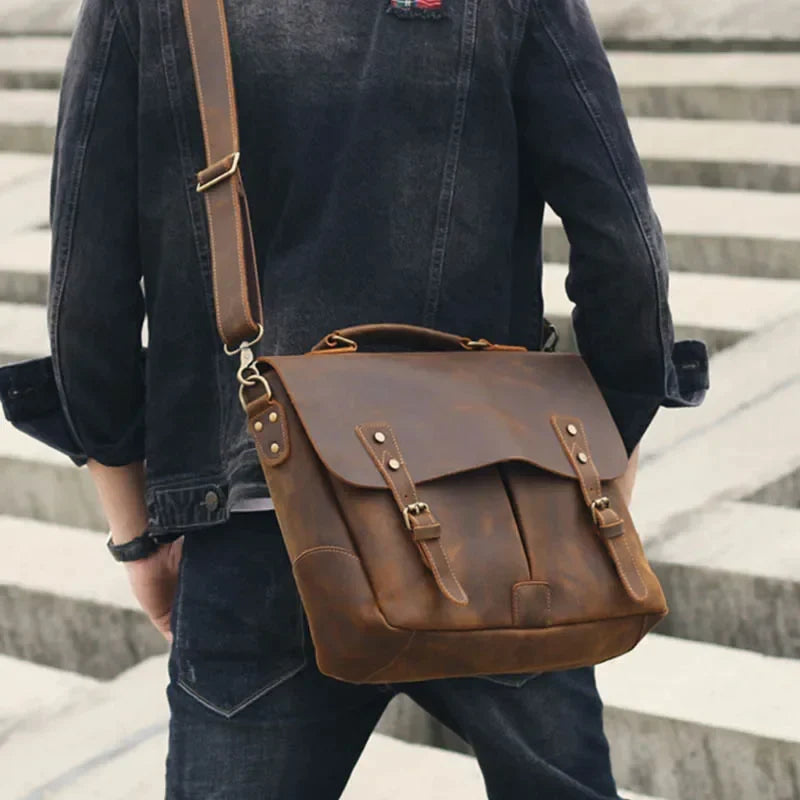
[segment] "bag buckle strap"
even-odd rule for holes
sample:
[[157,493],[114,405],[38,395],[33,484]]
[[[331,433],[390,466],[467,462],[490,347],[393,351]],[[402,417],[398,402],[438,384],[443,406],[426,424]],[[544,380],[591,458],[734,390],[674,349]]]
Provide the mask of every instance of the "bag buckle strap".
[[619,578],[630,598],[639,603],[648,596],[648,588],[642,575],[645,564],[641,555],[641,547],[624,516],[611,506],[611,499],[604,493],[601,478],[592,458],[583,422],[577,418],[553,415],[551,423],[567,458],[578,480],[586,504],[590,511],[599,536],[614,564]]
[[199,194],[205,192],[216,185],[232,177],[239,170],[240,156],[240,152],[233,152],[198,173],[198,182],[196,186],[196,190]]
[[457,578],[441,539],[441,526],[428,505],[420,500],[414,483],[399,447],[396,437],[389,423],[366,423],[356,426],[356,433],[370,457],[384,479],[401,514],[406,528],[411,532],[413,541],[425,566],[430,570],[441,593],[449,600],[459,605],[469,605],[469,598]]
[[402,513],[405,525],[408,530],[413,530],[411,516],[417,516],[423,513],[430,512],[430,509],[427,503],[421,502],[418,502],[411,504],[402,509]]

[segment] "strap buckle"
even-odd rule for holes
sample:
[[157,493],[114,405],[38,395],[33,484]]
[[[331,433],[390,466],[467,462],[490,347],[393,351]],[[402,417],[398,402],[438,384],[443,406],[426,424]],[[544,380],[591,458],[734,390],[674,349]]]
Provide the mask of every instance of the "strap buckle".
[[492,347],[492,343],[485,339],[486,338],[482,338],[478,340],[467,340],[462,342],[462,346],[466,349],[471,350],[485,350]]
[[600,524],[600,519],[599,512],[606,510],[610,508],[610,499],[606,496],[602,496],[593,500],[590,506],[592,516],[596,524]]
[[430,511],[428,504],[423,502],[416,502],[405,507],[402,512],[404,522],[408,530],[412,530],[411,517]]
[[[198,182],[196,188],[197,193],[202,193],[233,176],[238,171],[241,153],[237,151],[228,155],[214,164],[211,165],[198,174]],[[211,177],[204,181],[199,177],[211,172]],[[223,172],[218,172],[220,168],[225,168]],[[226,165],[230,162],[229,166]]]

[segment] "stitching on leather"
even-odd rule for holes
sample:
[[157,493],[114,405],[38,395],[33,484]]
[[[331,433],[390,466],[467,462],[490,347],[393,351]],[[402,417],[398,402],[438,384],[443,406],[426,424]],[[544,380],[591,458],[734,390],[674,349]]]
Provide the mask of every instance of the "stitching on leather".
[[383,462],[386,455],[392,456],[390,450],[382,449],[379,455],[370,442],[367,431],[380,427],[381,428],[385,427],[390,430],[388,423],[368,423],[363,425],[357,425],[356,430],[357,434],[362,441],[369,455],[387,484],[397,504],[404,508],[405,504],[400,496],[399,490],[395,485]]
[[[197,50],[194,37],[191,12],[190,12],[188,0],[183,0],[183,7],[191,53],[195,74],[199,76],[199,66],[197,60]],[[196,86],[201,114],[201,122],[204,134],[204,147],[206,154],[206,159],[207,163],[211,164],[211,154],[209,148],[209,143],[210,139],[206,122],[205,105],[201,81],[196,81]]]
[[234,219],[234,230],[236,242],[238,261],[238,268],[240,283],[240,299],[242,303],[242,311],[249,324],[254,325],[247,301],[247,290],[246,269],[242,231],[242,215],[237,191],[239,184],[239,177],[235,175],[230,178],[229,181],[232,200],[232,207]]
[[566,456],[579,482],[584,499],[587,505],[590,505],[592,500],[585,482],[583,474],[581,473],[580,466],[576,459],[572,450],[563,435],[560,424],[563,420],[556,415],[551,417],[551,424],[565,451]]
[[[446,551],[439,539],[435,546],[442,554],[447,565],[449,576],[459,591],[465,603],[468,603],[469,598],[455,575],[450,561]],[[438,571],[436,569],[435,559],[431,559],[435,574],[439,577]],[[430,553],[430,549],[426,540],[422,546]],[[458,598],[451,593],[447,592],[454,601],[458,602]],[[447,591],[443,579],[440,578],[442,587]]]
[[[397,458],[408,481],[414,502],[419,502],[417,491],[401,452],[395,435],[391,426],[387,423],[368,423],[356,426],[356,431],[383,477],[386,481],[397,503],[404,508],[406,504],[402,498],[399,490],[384,463],[385,455],[392,455],[390,450],[383,449],[379,456],[370,441],[367,432],[379,428],[388,432],[394,445],[395,451],[393,455]],[[437,565],[436,560],[427,541],[417,542],[424,550],[428,558],[430,566],[440,590],[451,600],[459,604],[463,602],[447,588],[443,577]],[[468,602],[469,598],[453,572],[452,566],[444,548],[439,541],[438,548],[444,557],[450,577],[461,593],[464,602]]]
[[519,625],[519,596],[518,589],[523,586],[533,585],[536,586],[544,586],[546,589],[546,607],[548,615],[548,622],[552,611],[551,600],[551,590],[548,582],[544,581],[522,581],[514,584],[512,588],[512,619],[515,625]]
[[415,483],[411,477],[401,451],[395,435],[391,426],[387,426],[390,435],[395,447],[395,452],[402,469],[411,488],[414,503],[419,501]]
[[585,452],[589,460],[586,467],[594,481],[596,481],[596,486],[591,487],[599,494],[602,494],[602,482],[599,473],[593,459],[586,432],[582,422],[579,418],[575,418],[581,434],[582,443]]
[[643,593],[635,592],[631,586],[630,590],[636,600],[642,600],[647,597],[648,591],[645,583],[635,561],[627,540],[627,538],[624,534],[621,538],[629,557],[630,562],[643,588]]
[[290,446],[289,434],[284,411],[283,405],[276,400],[269,404],[258,416],[263,418],[267,413],[271,409],[277,410],[279,420],[281,435],[281,441],[283,448],[280,454],[276,457],[268,457],[260,446],[258,436],[254,434],[252,437],[260,453],[262,453],[267,462],[274,466],[278,466],[284,462],[289,456]]
[[[206,108],[202,80],[196,79],[196,85],[201,121],[204,137],[204,147],[207,165],[211,163],[210,137],[206,117]],[[210,196],[206,193],[205,202],[210,244],[210,258],[214,286],[218,285],[215,254],[216,250],[214,227],[210,204]],[[200,71],[197,59],[197,50],[193,30],[191,13],[188,6],[188,0],[183,0],[184,14],[195,76],[199,77]],[[218,294],[215,290],[213,299],[215,308],[216,324],[219,334],[224,337],[224,333],[221,327],[221,317]]]
[[234,105],[231,101],[235,98],[235,93],[229,42],[229,34],[227,28],[227,18],[224,5],[223,0],[217,0],[218,18],[224,46],[223,50],[226,73],[226,81],[228,89],[230,127],[233,137],[232,145],[234,149],[238,149],[238,119]]
[[301,552],[292,562],[292,566],[296,565],[303,558],[308,555],[319,552],[333,552],[349,556],[360,562],[361,560],[357,554],[344,548],[336,546],[317,546]]
[[407,641],[397,654],[386,664],[370,673],[364,678],[363,678],[361,682],[368,682],[370,679],[384,671],[389,669],[409,648],[418,631],[412,631]]

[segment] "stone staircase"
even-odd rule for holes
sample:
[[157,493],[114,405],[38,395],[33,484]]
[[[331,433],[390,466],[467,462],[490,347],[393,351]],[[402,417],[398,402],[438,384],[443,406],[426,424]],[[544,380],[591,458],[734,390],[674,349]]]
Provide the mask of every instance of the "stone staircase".
[[[797,423],[800,386],[800,56],[793,54],[666,54],[611,53],[673,259],[671,302],[679,335],[704,337],[713,349],[712,392],[702,409],[661,412],[644,442],[633,512],[671,603],[671,616],[632,653],[597,669],[618,781],[636,791],[676,800],[800,800],[800,440]],[[0,421],[0,541],[0,685],[17,688],[0,696],[0,761],[5,765],[3,796],[117,800],[163,797],[165,644],[138,609],[121,572],[102,547],[103,522],[87,472]],[[49,170],[60,74],[68,43],[61,37],[0,39],[0,363],[48,353],[45,305],[50,242],[47,230]],[[474,760],[386,738],[379,733],[372,739],[347,790],[346,799],[485,797]],[[418,744],[437,744],[468,754],[470,748],[401,697],[389,707],[378,730]],[[563,289],[569,250],[558,220],[552,213],[545,220],[545,295],[549,315],[566,329],[571,308]],[[111,768],[138,779],[110,798]],[[32,747],[49,753],[45,765],[25,757]],[[442,776],[439,784],[412,782],[420,773]],[[438,759],[430,769],[417,769],[424,759]]]

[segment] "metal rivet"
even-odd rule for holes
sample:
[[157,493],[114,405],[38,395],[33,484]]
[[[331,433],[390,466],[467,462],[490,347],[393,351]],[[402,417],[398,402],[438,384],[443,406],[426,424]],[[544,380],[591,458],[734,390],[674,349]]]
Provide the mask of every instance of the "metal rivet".
[[573,424],[569,424],[566,429],[568,433],[572,436],[576,436],[578,432],[578,431],[577,427]]
[[273,454],[277,454],[280,450],[280,447],[278,443],[272,443],[270,446],[270,450]]
[[278,416],[277,412],[272,411],[269,415],[268,420],[269,418],[269,422],[274,423],[278,421]]
[[379,443],[383,443],[386,441],[386,437],[384,433],[380,431],[376,432],[375,431],[374,437],[375,441]]
[[587,455],[583,452],[582,451],[577,454],[577,458],[580,463],[584,464],[588,463],[589,459]]
[[390,469],[395,470],[395,471],[400,469],[400,462],[396,459],[393,458],[389,460],[388,465]]
[[254,423],[254,427],[255,431],[260,432],[263,428],[263,424],[261,421],[257,421]]
[[216,492],[212,491],[208,491],[205,496],[204,501],[205,505],[208,510],[213,512],[218,508],[219,504],[219,498]]

